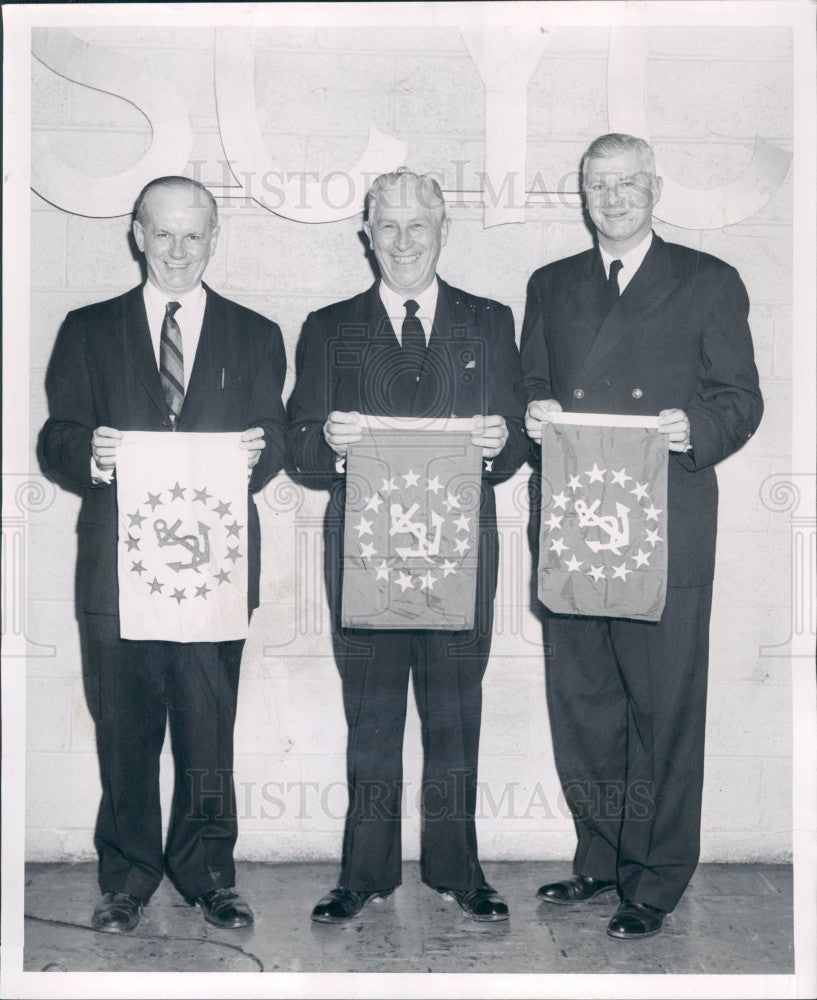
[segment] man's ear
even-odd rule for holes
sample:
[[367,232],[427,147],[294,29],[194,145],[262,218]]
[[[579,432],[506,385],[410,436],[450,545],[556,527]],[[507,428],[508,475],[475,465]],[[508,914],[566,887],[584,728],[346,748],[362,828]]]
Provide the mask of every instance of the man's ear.
[[451,221],[450,217],[446,217],[441,224],[441,246],[444,246],[446,244],[450,227]]
[[365,233],[369,243],[370,247],[373,247],[373,242],[371,230],[371,226],[369,222],[363,222],[363,230]]
[[144,246],[145,240],[143,227],[138,220],[134,220],[132,227],[133,237],[140,252],[144,253]]
[[655,176],[653,183],[653,204],[657,203],[660,199],[663,186],[663,178],[659,176]]

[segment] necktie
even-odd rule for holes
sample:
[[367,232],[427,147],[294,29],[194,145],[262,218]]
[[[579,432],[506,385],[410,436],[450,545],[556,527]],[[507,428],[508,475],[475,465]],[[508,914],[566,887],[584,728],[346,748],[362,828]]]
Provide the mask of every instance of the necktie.
[[406,313],[401,330],[401,337],[403,358],[406,359],[406,367],[414,371],[418,380],[426,348],[425,336],[422,324],[416,315],[420,305],[411,298],[404,303]]
[[179,302],[172,301],[167,304],[160,339],[160,361],[159,368],[166,401],[169,409],[171,422],[175,428],[184,398],[184,367],[181,332],[174,315],[181,306]]
[[608,298],[610,309],[614,305],[615,301],[620,297],[620,293],[618,281],[618,275],[623,266],[622,261],[618,259],[611,261],[610,265],[608,281]]

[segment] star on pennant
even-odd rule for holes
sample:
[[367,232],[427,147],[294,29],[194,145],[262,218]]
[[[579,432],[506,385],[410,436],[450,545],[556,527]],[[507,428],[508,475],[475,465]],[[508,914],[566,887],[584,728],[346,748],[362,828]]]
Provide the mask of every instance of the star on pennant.
[[652,520],[658,521],[658,516],[662,513],[662,509],[658,509],[652,504],[644,509],[645,516],[647,521]]
[[565,510],[569,499],[567,495],[563,492],[552,496],[552,501],[554,506],[559,508]]
[[174,592],[172,598],[177,600],[177,604],[180,605],[181,601],[187,599],[183,587],[182,589],[174,588]]
[[177,499],[184,500],[185,494],[185,489],[181,487],[177,481],[174,487],[170,489],[171,498],[171,502]]
[[567,559],[566,565],[569,571],[579,571],[580,567],[583,563],[577,560],[575,556],[572,556],[568,561]]
[[148,492],[148,499],[144,502],[151,507],[151,511],[154,512],[156,507],[162,504],[161,495],[161,490],[160,493],[155,495]]
[[613,568],[613,578],[619,578],[625,582],[628,574],[633,570],[628,569],[624,563],[619,566]]
[[203,597],[206,601],[206,595],[210,592],[210,588],[207,587],[206,582],[199,587],[196,588],[196,597]]
[[380,580],[382,579],[389,580],[390,569],[387,565],[386,561],[382,560],[379,569],[377,567],[376,580]]
[[140,539],[136,538],[132,538],[129,534],[125,541],[127,546],[127,551],[137,550],[139,549]]
[[640,547],[639,548],[638,552],[632,557],[636,563],[636,567],[640,567],[649,564],[650,553],[644,553]]
[[600,469],[595,461],[592,470],[588,470],[586,474],[589,478],[589,483],[599,482],[604,483],[604,473],[608,470],[604,469]]
[[581,488],[580,476],[571,476],[567,487],[575,492],[577,490]]
[[634,478],[627,475],[624,467],[620,471],[612,471],[611,469],[612,482],[617,484],[623,488],[626,488],[626,481]]
[[141,576],[142,573],[145,572],[145,568],[143,565],[141,560],[133,563],[131,569],[132,571],[137,573]]
[[593,577],[596,582],[605,577],[604,570],[602,567],[597,567],[593,566],[586,574]]
[[646,541],[652,545],[653,549],[657,542],[662,542],[663,540],[658,534],[658,528],[654,529],[646,529]]
[[198,501],[206,505],[206,502],[210,499],[212,499],[212,497],[207,491],[206,487],[200,490],[194,490],[194,501]]
[[454,547],[459,554],[464,555],[471,547],[467,539],[457,538],[454,543]]
[[379,515],[379,509],[383,502],[383,501],[379,494],[375,493],[373,496],[367,499],[365,510],[370,510]]
[[568,547],[562,539],[554,539],[550,547],[550,551],[555,551],[559,556]]
[[127,515],[130,520],[130,527],[141,527],[142,522],[148,519],[144,516],[140,515],[138,509],[135,513]]
[[234,563],[238,560],[241,556],[238,545],[229,547],[227,553],[226,558],[229,559]]
[[402,592],[412,587],[412,579],[410,575],[402,571],[401,570],[398,579],[394,582],[401,587]]
[[161,593],[163,585],[158,580],[154,575],[153,581],[149,581],[148,584],[150,587],[150,593]]
[[426,490],[431,492],[436,495],[442,488],[442,486],[437,475],[433,479],[429,479],[427,483]]
[[464,516],[466,515],[462,514],[454,522],[457,528],[457,531],[469,531],[469,519]]
[[373,544],[362,543],[360,546],[361,554],[363,557],[371,559],[376,554],[376,550]]
[[359,523],[354,526],[358,532],[359,538],[366,534],[372,535],[372,521],[364,519],[361,515]]
[[233,524],[227,526],[227,537],[232,536],[238,538],[241,530],[243,526],[239,524],[236,519]]
[[641,484],[637,482],[635,488],[629,491],[630,492],[635,495],[638,500],[647,499],[647,484]]
[[564,515],[560,516],[555,515],[553,512],[549,517],[546,523],[549,530],[557,530],[561,529],[561,523],[563,519]]
[[419,578],[421,590],[425,589],[431,591],[438,578],[433,576],[430,571],[427,571],[425,575]]
[[406,488],[411,487],[416,487],[420,476],[412,471],[414,470],[409,470],[407,474],[403,474],[402,477],[404,479]]
[[387,479],[383,479],[381,488],[381,492],[389,493],[398,489],[397,488],[394,478]]
[[455,564],[449,560],[446,560],[440,568],[442,569],[444,578],[448,576],[451,573],[455,573],[457,572]]
[[442,501],[444,505],[449,512],[453,509],[460,509],[460,504],[458,499],[449,492],[446,492],[446,500]]
[[220,519],[226,516],[231,515],[231,503],[225,503],[220,501],[214,508],[214,512],[218,513]]
[[226,570],[221,570],[215,575],[215,579],[218,580],[219,585],[225,582],[229,582],[229,574]]

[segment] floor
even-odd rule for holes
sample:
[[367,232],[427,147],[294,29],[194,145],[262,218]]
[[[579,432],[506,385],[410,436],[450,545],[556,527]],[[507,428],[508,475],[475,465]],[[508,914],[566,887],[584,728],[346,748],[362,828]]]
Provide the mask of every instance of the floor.
[[97,895],[95,863],[27,865],[24,969],[61,971],[384,972],[672,973],[793,974],[792,873],[790,866],[754,864],[701,864],[686,894],[658,937],[636,942],[612,940],[604,931],[616,904],[609,896],[574,908],[538,903],[534,895],[540,883],[565,876],[565,863],[501,862],[483,864],[488,879],[505,897],[511,908],[510,922],[477,924],[420,882],[417,863],[405,863],[402,887],[389,899],[369,904],[358,918],[345,925],[320,925],[308,919],[312,906],[336,881],[337,865],[318,863],[268,865],[239,863],[238,886],[255,910],[255,927],[224,932],[206,925],[198,911],[185,903],[165,880],[151,901],[135,933],[125,936],[97,933],[87,925]]

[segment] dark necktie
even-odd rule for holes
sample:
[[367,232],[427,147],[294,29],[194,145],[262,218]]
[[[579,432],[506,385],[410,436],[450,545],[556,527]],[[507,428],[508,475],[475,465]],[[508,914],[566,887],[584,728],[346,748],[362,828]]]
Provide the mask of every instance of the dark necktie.
[[611,309],[620,296],[618,279],[618,275],[623,266],[622,261],[618,259],[611,261],[609,271],[608,281],[607,285],[608,289],[608,301]]
[[402,352],[406,368],[415,373],[417,378],[422,367],[426,346],[425,336],[422,324],[416,315],[420,305],[411,298],[404,303],[406,314],[402,324],[401,333]]
[[171,422],[175,428],[184,398],[184,367],[181,332],[174,315],[181,306],[179,302],[171,301],[167,305],[161,332],[160,347],[160,361],[159,368],[166,401],[169,409]]

